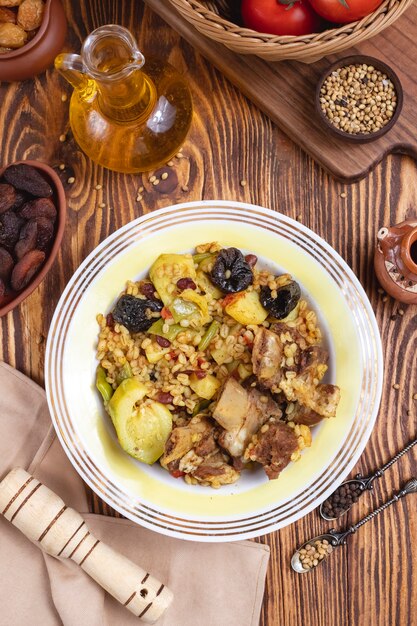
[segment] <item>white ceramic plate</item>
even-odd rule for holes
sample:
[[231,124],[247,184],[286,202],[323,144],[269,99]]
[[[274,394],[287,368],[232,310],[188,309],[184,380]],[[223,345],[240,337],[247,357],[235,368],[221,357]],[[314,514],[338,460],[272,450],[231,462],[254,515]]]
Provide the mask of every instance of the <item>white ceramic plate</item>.
[[[49,332],[46,359],[46,384],[49,407],[57,434],[70,460],[85,482],[106,502],[131,520],[164,534],[195,541],[228,541],[258,536],[280,528],[300,518],[319,505],[349,473],[361,454],[374,425],[380,401],[383,371],[381,343],[375,318],[365,293],[349,267],[329,245],[307,228],[285,216],[257,206],[234,202],[208,201],[172,206],[135,220],[112,234],[93,251],[75,273],[59,301]],[[288,466],[277,480],[268,481],[262,470],[244,473],[238,483],[216,490],[207,487],[187,485],[184,481],[173,478],[157,464],[149,467],[136,461],[122,451],[94,386],[96,365],[95,353],[98,331],[95,314],[109,312],[126,281],[143,276],[160,253],[191,251],[198,243],[214,241],[250,252],[293,275],[302,287],[303,293],[318,313],[330,352],[330,381],[340,386],[342,396],[336,419],[326,420],[313,429],[313,446],[303,452],[301,460]]]

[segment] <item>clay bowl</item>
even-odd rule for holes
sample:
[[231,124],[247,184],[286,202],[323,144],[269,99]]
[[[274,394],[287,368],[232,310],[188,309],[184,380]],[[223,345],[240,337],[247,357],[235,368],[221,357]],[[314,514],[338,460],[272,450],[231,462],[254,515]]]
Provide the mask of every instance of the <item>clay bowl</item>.
[[[19,292],[13,292],[0,299],[0,317],[5,315],[17,306],[31,294],[39,285],[43,280],[53,264],[58,252],[62,239],[65,225],[67,205],[63,186],[58,176],[52,168],[45,164],[38,161],[26,160],[28,161],[19,161],[14,164],[24,163],[33,166],[43,175],[54,190],[52,197],[57,210],[57,219],[56,223],[53,243],[48,255],[43,265],[38,273],[33,278],[26,288]],[[0,177],[1,177],[7,166],[0,168]]]
[[53,62],[55,57],[61,50],[64,44],[67,30],[67,22],[61,0],[46,0],[43,21],[35,36],[21,48],[0,55],[0,81],[12,82],[31,78],[45,71]]
[[[315,97],[315,106],[316,112],[322,124],[325,125],[332,135],[354,143],[366,143],[377,140],[388,132],[394,125],[398,119],[402,109],[403,103],[403,91],[401,83],[396,73],[385,63],[375,58],[361,55],[355,55],[340,59],[328,67],[321,76],[317,85]],[[321,109],[320,100],[320,91],[326,79],[333,71],[349,65],[365,64],[374,66],[377,69],[386,74],[393,84],[397,95],[397,105],[393,116],[389,122],[383,127],[377,131],[367,134],[359,133],[354,135],[346,132],[335,127]]]

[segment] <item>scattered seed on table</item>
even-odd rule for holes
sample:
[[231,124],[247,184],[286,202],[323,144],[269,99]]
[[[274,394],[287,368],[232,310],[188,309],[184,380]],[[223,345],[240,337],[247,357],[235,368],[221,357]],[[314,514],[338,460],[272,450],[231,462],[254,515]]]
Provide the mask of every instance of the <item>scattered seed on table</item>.
[[186,185],[184,185],[181,187],[182,191],[187,192],[189,189],[190,188]]
[[139,194],[138,196],[137,194],[136,201],[139,202],[143,199],[143,196]]
[[161,179],[164,180],[166,180],[168,178],[168,174],[169,173],[165,172],[161,175]]
[[342,192],[340,195],[341,198],[345,198],[347,197],[347,193],[346,192]]
[[65,164],[61,163],[59,166],[59,168],[61,171],[65,170],[65,166],[66,168]]
[[403,309],[399,309],[398,312],[400,316],[404,316],[404,311]]
[[105,203],[99,203],[99,208],[104,208],[106,207]]
[[67,182],[69,183],[67,184],[73,184],[75,182],[75,178],[73,177],[69,177]]
[[386,296],[385,295],[382,299],[382,303],[383,301],[384,303],[388,301],[388,297]]
[[243,187],[245,187],[247,185],[247,181],[243,179],[240,181],[240,185]]
[[102,185],[101,184],[97,184],[95,187],[95,188],[97,191],[102,189]]
[[382,288],[378,288],[378,290],[377,290],[379,294],[384,294],[384,290]]
[[174,162],[171,160],[169,161],[168,161],[167,165],[170,167],[174,166]]
[[156,176],[155,175],[151,175],[149,178],[149,182],[153,183],[156,179]]
[[160,181],[159,179],[155,179],[152,183],[155,187],[156,186],[158,185]]
[[138,192],[139,194],[143,192],[144,191],[144,187],[142,186],[140,186],[138,190]]
[[62,102],[66,102],[68,98],[69,97],[65,94],[62,94],[61,96],[61,100]]
[[59,141],[63,143],[64,142],[66,141],[66,136],[65,134],[61,134],[59,137]]
[[363,64],[352,64],[333,71],[324,81],[320,94],[320,105],[323,112],[334,127],[349,134],[369,134],[378,131],[390,122],[397,105],[397,96],[394,85],[387,75],[371,65]]
[[400,385],[398,383],[394,383],[396,384],[393,384],[393,388],[397,390],[401,389],[400,388]]

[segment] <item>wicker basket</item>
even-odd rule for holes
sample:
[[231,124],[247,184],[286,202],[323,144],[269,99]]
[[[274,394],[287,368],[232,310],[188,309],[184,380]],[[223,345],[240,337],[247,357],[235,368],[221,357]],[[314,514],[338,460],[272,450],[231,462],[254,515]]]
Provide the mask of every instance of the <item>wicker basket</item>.
[[221,17],[215,9],[216,4],[221,4],[221,0],[214,1],[182,0],[168,0],[194,27],[204,35],[224,45],[230,49],[241,54],[253,54],[269,61],[295,60],[307,63],[313,62],[327,55],[337,53],[354,46],[371,37],[376,35],[395,22],[406,9],[412,5],[414,0],[386,0],[371,14],[357,22],[328,30],[321,33],[302,36],[278,36],[267,34],[262,34],[246,28],[241,27]]

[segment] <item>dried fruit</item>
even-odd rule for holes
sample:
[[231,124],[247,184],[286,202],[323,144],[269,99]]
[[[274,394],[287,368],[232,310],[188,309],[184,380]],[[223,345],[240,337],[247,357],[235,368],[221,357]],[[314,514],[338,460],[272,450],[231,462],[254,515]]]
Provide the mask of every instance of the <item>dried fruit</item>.
[[17,49],[23,47],[27,40],[27,33],[19,26],[12,23],[5,23],[0,23],[0,46],[13,49]]
[[18,217],[13,211],[8,211],[0,215],[0,246],[2,246],[11,252],[13,249],[19,237],[20,229],[22,225],[22,219]]
[[55,221],[57,213],[55,206],[51,198],[38,198],[24,204],[24,206],[20,209],[19,214],[22,217],[27,220],[40,217],[45,217],[52,221]]
[[19,5],[17,20],[18,24],[26,31],[38,29],[42,22],[44,10],[44,4],[42,0],[25,0]]
[[40,250],[46,250],[53,236],[54,230],[54,226],[51,220],[45,217],[37,217],[39,218],[34,218],[27,223],[34,221],[37,226],[37,236],[36,247]]
[[23,0],[0,0],[0,6],[3,7],[16,7],[20,5],[22,1]]
[[162,308],[162,302],[158,301],[137,298],[130,295],[122,295],[112,313],[115,321],[123,325],[131,332],[140,332],[149,329],[155,319],[150,316],[150,312],[160,312]]
[[16,191],[13,186],[6,183],[0,183],[0,214],[12,209],[16,201],[16,195],[17,197]]
[[28,253],[36,248],[37,241],[38,235],[38,228],[37,224],[35,220],[31,220],[24,225],[20,231],[19,240],[16,244],[14,251],[17,259],[20,259]]
[[178,280],[176,284],[177,288],[182,291],[187,289],[196,290],[197,288],[196,284],[195,283],[191,278],[186,277]]
[[229,293],[233,293],[245,290],[249,285],[253,283],[253,274],[251,268],[245,259],[241,251],[236,248],[224,248],[218,253],[211,273],[211,281],[224,292]]
[[0,248],[0,279],[7,283],[9,279],[14,266],[14,261],[12,257],[8,251],[4,248]]
[[301,291],[297,281],[291,281],[290,283],[281,287],[276,290],[276,297],[268,286],[261,286],[260,299],[261,303],[266,310],[268,310],[275,319],[283,319],[288,316],[291,311],[297,306],[301,296]]
[[36,197],[46,198],[52,196],[53,192],[52,188],[39,172],[33,167],[26,164],[16,164],[8,167],[4,172],[3,176],[6,181],[17,189],[28,192],[29,193]]
[[16,24],[16,13],[9,9],[4,7],[0,6],[0,23],[9,23]]
[[11,278],[11,286],[14,291],[19,291],[25,288],[42,265],[45,259],[45,253],[39,250],[34,250],[27,253],[14,267]]

